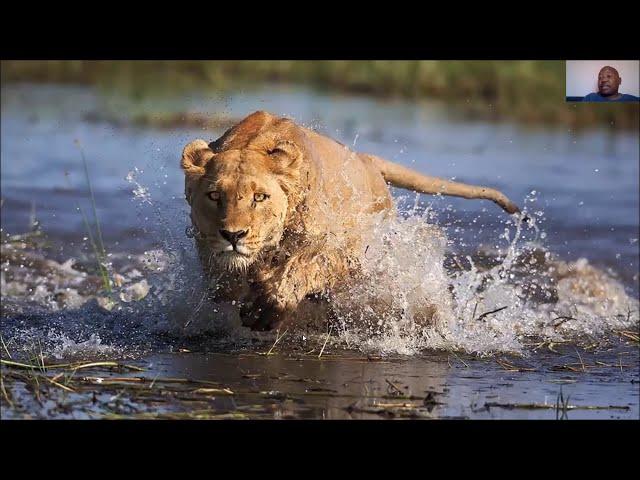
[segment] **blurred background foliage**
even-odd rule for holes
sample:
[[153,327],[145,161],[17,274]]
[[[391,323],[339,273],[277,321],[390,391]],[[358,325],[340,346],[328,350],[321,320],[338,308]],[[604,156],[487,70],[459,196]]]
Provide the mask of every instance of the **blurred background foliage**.
[[1,82],[39,82],[83,84],[120,92],[137,98],[170,93],[183,93],[193,89],[212,90],[236,90],[240,88],[257,88],[266,82],[298,84],[331,91],[355,93],[378,97],[431,98],[446,102],[469,118],[537,124],[562,125],[572,128],[600,126],[630,129],[637,129],[639,125],[639,104],[611,104],[565,103],[565,61],[386,61],[382,60],[368,61],[356,60],[342,61],[157,61],[148,61],[1,61]]

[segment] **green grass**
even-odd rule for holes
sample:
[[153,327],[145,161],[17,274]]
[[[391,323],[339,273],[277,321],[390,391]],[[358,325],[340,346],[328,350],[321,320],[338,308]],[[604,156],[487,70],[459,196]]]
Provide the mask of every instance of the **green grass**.
[[261,60],[257,61],[2,61],[2,83],[22,81],[72,83],[96,86],[106,91],[117,91],[137,100],[151,96],[175,95],[197,89],[208,91],[231,91],[241,88],[258,87],[266,82],[281,82],[301,84],[324,90],[358,93],[379,97],[424,98],[438,99],[450,104],[469,116],[494,120],[509,120],[537,124],[561,124],[576,128],[595,125],[623,128],[637,128],[639,124],[639,108],[637,104],[596,105],[565,103],[565,63],[560,61],[282,61]]
[[76,209],[81,213],[86,232],[96,259],[96,267],[102,280],[104,289],[107,293],[111,294],[112,290],[108,271],[106,266],[107,262],[107,256],[102,236],[100,224],[97,213],[95,198],[89,173],[87,161],[80,143],[76,141],[76,145],[80,152],[83,164],[86,182],[87,182],[96,232],[95,237],[94,235],[87,216],[80,204],[76,202]]

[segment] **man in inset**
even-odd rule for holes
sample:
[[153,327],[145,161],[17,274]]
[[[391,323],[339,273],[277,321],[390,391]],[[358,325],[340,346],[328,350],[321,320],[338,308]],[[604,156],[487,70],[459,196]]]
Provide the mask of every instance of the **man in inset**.
[[598,93],[590,93],[584,97],[583,101],[588,102],[636,102],[640,101],[638,97],[632,95],[619,93],[618,90],[622,80],[617,70],[613,67],[609,66],[605,66],[600,71],[598,77]]

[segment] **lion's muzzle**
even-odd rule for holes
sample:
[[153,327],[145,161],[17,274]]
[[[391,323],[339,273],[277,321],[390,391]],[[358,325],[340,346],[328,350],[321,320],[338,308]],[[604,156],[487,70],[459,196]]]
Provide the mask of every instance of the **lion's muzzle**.
[[222,237],[230,243],[235,248],[239,240],[247,236],[248,230],[241,230],[232,232],[227,230],[220,229],[219,232]]

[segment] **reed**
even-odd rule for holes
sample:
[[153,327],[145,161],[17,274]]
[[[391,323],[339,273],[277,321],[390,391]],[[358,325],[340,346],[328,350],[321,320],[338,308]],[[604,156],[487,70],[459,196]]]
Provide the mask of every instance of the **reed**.
[[[87,216],[80,204],[76,201],[76,208],[81,214],[86,232],[94,254],[96,259],[96,266],[103,283],[103,286],[107,293],[111,294],[112,290],[108,271],[106,266],[107,260],[107,256],[103,240],[100,224],[97,213],[95,197],[90,178],[87,161],[80,143],[76,139],[75,143],[80,152],[83,164],[85,177],[88,187],[91,203],[96,235],[94,236],[92,229]],[[66,177],[70,188],[68,177]]]

